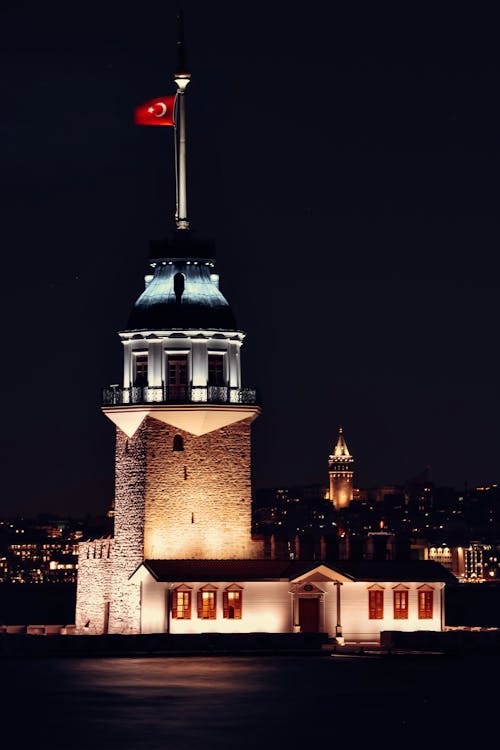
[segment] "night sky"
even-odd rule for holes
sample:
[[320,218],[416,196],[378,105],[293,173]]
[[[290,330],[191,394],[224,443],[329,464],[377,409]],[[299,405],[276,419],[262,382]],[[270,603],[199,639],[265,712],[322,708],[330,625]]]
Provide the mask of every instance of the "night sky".
[[[340,424],[356,461],[355,484],[400,483],[428,467],[435,483],[457,487],[500,481],[500,441],[498,257],[499,247],[499,16],[477,3],[439,10],[440,4],[319,3],[314,5],[258,2],[184,2],[188,62],[193,76],[186,95],[188,151],[188,210],[194,236],[215,238],[222,290],[247,336],[242,353],[244,384],[259,388],[264,411],[254,425],[254,487],[328,482],[328,458]],[[174,93],[178,2],[17,2],[3,11],[2,184],[3,423],[1,516],[47,512],[76,516],[105,513],[112,503],[114,479],[114,426],[100,412],[100,387],[121,380],[122,353],[117,331],[124,328],[133,303],[142,290],[150,239],[161,239],[174,228],[173,129],[134,126],[133,107],[147,99]]]

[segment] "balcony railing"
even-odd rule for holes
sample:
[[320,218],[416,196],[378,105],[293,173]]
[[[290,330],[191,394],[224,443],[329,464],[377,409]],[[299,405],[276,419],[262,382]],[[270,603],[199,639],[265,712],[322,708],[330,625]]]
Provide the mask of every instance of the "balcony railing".
[[115,406],[131,404],[189,404],[194,403],[207,404],[232,404],[255,405],[257,401],[256,389],[221,386],[135,386],[127,388],[113,385],[102,389],[102,406]]

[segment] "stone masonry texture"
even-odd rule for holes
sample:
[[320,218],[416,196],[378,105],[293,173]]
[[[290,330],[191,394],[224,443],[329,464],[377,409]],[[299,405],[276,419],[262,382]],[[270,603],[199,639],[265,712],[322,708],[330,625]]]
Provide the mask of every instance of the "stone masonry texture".
[[[144,557],[148,559],[197,558],[249,558],[262,556],[261,545],[251,541],[251,478],[250,419],[245,420],[198,437],[150,418],[145,428],[147,436],[146,463]],[[173,451],[174,435],[182,436],[183,450]]]
[[[106,625],[106,607],[109,606],[108,633],[140,633],[140,586],[129,581],[130,576],[145,559],[244,559],[264,557],[263,543],[251,540],[251,418],[200,436],[180,430],[148,416],[131,439],[118,428],[116,434],[116,458],[114,540],[105,561],[92,548],[81,545],[76,618],[77,632],[83,632],[84,625],[90,620],[90,625],[85,632],[103,632]],[[174,450],[174,435],[182,438],[182,450]]]

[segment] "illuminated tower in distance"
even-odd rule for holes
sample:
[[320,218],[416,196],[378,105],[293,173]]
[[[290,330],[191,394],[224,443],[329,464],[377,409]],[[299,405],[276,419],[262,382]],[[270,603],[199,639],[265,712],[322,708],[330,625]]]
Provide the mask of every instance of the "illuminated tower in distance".
[[347,507],[353,498],[353,476],[354,460],[349,451],[343,433],[342,427],[339,427],[338,439],[333,454],[329,456],[330,499],[336,510],[341,510]]

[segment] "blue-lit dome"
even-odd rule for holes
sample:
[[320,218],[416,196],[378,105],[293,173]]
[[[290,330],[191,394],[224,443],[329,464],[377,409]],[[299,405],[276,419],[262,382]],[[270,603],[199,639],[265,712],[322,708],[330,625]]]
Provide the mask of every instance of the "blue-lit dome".
[[236,323],[230,306],[218,288],[217,279],[214,275],[214,250],[213,243],[195,242],[189,236],[189,232],[183,232],[170,242],[153,243],[152,250],[156,257],[151,260],[151,276],[147,278],[147,286],[134,305],[128,321],[128,330],[207,329],[236,330]]

